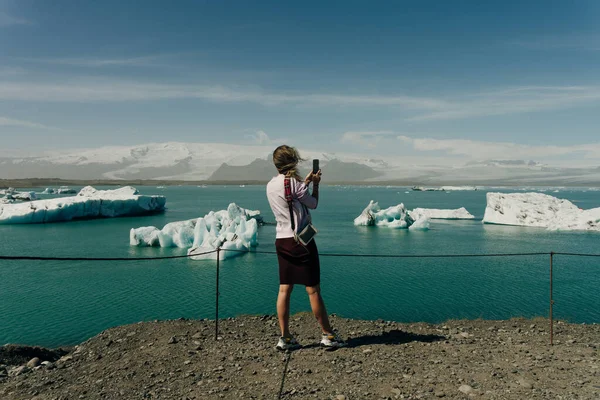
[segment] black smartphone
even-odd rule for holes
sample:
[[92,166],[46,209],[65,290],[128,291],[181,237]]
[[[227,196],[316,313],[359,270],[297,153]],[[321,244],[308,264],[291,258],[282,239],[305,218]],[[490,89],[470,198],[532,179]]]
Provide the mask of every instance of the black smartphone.
[[319,170],[319,160],[317,159],[313,159],[313,173],[316,174]]

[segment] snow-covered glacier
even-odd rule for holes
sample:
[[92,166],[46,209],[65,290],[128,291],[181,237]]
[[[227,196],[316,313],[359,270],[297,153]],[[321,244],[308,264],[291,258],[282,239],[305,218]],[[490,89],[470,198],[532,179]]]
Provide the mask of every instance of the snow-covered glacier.
[[391,228],[404,229],[410,228],[415,229],[429,229],[429,222],[428,218],[423,218],[422,220],[418,221],[411,217],[402,203],[382,210],[376,201],[371,200],[368,206],[363,210],[359,216],[354,219],[354,225],[361,226],[386,226]]
[[446,219],[450,220],[465,219],[472,219],[476,218],[463,207],[462,207],[458,209],[438,209],[416,208],[413,210],[409,211],[409,215],[416,220],[425,217],[431,219]]
[[493,224],[541,227],[551,230],[579,230],[600,231],[600,208],[584,210],[567,200],[540,193],[497,193],[489,192],[487,196],[487,203],[483,223]]
[[239,251],[250,251],[258,245],[258,225],[263,222],[259,210],[247,210],[231,203],[226,210],[212,211],[203,217],[190,220],[173,222],[166,225],[161,229],[154,227],[143,227],[130,229],[130,246],[152,246],[189,248],[188,253],[194,260],[216,259],[216,253],[204,254],[200,253],[213,251],[220,247],[223,251],[218,255],[220,259],[231,258],[244,253]]
[[87,185],[75,196],[33,201],[26,203],[0,204],[0,224],[18,224],[41,223],[69,221],[71,220],[143,215],[161,211],[165,209],[166,200],[165,196],[156,196],[140,195],[137,189],[130,187],[125,187],[113,190],[98,190]]

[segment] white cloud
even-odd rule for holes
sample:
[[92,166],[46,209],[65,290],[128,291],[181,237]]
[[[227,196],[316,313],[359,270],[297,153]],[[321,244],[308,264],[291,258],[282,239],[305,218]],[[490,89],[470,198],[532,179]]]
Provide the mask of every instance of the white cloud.
[[246,138],[250,139],[253,143],[261,145],[271,144],[273,142],[270,138],[267,134],[267,133],[261,130],[257,130],[254,134],[244,135],[247,137]]
[[5,12],[0,11],[0,27],[4,27],[14,25],[27,25],[31,24],[31,22],[25,19],[16,17],[8,14]]
[[506,89],[494,92],[484,92],[458,98],[443,109],[421,114],[408,118],[409,121],[424,121],[458,119],[488,116],[524,113],[572,107],[579,104],[591,103],[600,101],[600,86],[526,86]]
[[0,116],[0,126],[5,126],[22,127],[26,128],[45,129],[57,129],[55,128],[49,127],[45,125],[34,122],[14,119]]
[[546,51],[544,50],[562,50],[600,51],[600,35],[596,34],[561,34],[559,35],[548,35],[525,38],[516,41],[508,42],[508,44],[529,49]]
[[433,151],[438,151],[451,155],[468,157],[470,159],[484,160],[489,159],[532,159],[536,160],[549,159],[556,157],[568,157],[574,159],[600,159],[600,143],[566,146],[543,145],[535,146],[519,144],[507,142],[495,142],[479,141],[460,139],[449,139],[415,138],[402,135],[398,135],[398,139],[405,143],[412,145],[415,150],[426,152]]
[[250,143],[256,145],[279,145],[284,143],[288,140],[285,138],[271,138],[265,131],[261,130],[257,130],[249,134],[244,135],[245,138],[249,140]]
[[341,141],[345,143],[350,143],[371,148],[376,148],[382,139],[393,137],[396,134],[392,131],[347,131],[341,136]]
[[61,102],[109,102],[132,101],[148,101],[170,99],[201,99],[216,102],[249,102],[270,105],[290,104],[312,106],[326,105],[337,106],[385,106],[412,109],[439,109],[445,106],[444,102],[424,97],[359,95],[317,94],[292,94],[267,92],[259,88],[239,89],[213,85],[184,85],[144,83],[123,81],[89,80],[77,80],[59,83],[9,82],[0,82],[0,100],[38,101]]
[[22,75],[26,73],[26,70],[22,68],[18,67],[0,67],[0,77],[4,77]]
[[132,81],[93,79],[88,78],[61,82],[0,81],[0,100],[18,101],[69,102],[120,102],[153,101],[172,99],[198,99],[218,103],[253,103],[269,106],[288,105],[310,107],[376,107],[402,111],[406,120],[424,122],[437,120],[460,119],[561,109],[600,101],[600,86],[524,86],[451,97],[440,98],[398,95],[390,96],[363,94],[354,95],[340,94],[270,92],[254,86],[242,88],[212,85],[141,83]]
[[11,57],[11,60],[20,61],[29,63],[46,64],[72,66],[76,67],[97,68],[119,66],[146,67],[157,66],[172,66],[175,61],[167,60],[175,54],[158,54],[133,57],[118,57],[108,58],[86,57],[43,58],[35,58]]

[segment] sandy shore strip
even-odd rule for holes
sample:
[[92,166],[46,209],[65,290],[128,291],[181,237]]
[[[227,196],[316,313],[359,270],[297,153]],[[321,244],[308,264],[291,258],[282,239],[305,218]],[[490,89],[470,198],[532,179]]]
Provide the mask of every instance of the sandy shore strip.
[[333,323],[344,336],[349,338],[349,347],[333,351],[318,348],[319,331],[312,315],[302,313],[292,317],[292,330],[304,347],[291,353],[283,353],[273,350],[279,335],[275,316],[244,316],[220,321],[219,339],[214,338],[214,320],[183,320],[146,322],[109,329],[73,348],[56,352],[38,349],[6,347],[0,349],[0,398],[5,399],[300,399],[470,399],[600,399],[600,325],[555,322],[555,346],[549,346],[548,320],[542,318],[499,321],[475,320],[452,320],[441,324],[364,321],[332,317]]

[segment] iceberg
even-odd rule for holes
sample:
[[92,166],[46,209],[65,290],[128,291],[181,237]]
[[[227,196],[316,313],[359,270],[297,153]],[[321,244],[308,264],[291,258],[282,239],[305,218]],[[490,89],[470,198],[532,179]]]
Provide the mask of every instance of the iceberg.
[[27,201],[32,201],[37,199],[37,197],[35,192],[31,191],[32,192],[15,192],[12,194],[12,198],[16,200]]
[[478,187],[472,186],[444,186],[440,187],[440,190],[445,191],[477,191],[478,189]]
[[477,191],[479,187],[471,186],[442,186],[437,188],[431,187],[413,186],[412,189],[414,191],[447,191],[445,192],[452,191]]
[[354,219],[354,225],[359,226],[386,226],[391,228],[406,229],[410,227],[415,221],[407,212],[405,207],[402,203],[382,210],[378,204],[378,203],[371,200],[368,206],[363,210],[359,216]]
[[26,192],[19,192],[13,188],[9,188],[5,190],[0,190],[0,195],[4,195],[4,197],[0,199],[0,204],[9,204],[13,203],[18,200],[18,201],[25,202],[32,201],[37,199],[36,193],[32,191]]
[[158,236],[160,230],[153,226],[146,227],[142,227],[130,230],[130,246],[148,246],[150,247],[155,246],[159,246],[160,242]]
[[486,195],[487,204],[483,220],[484,223],[493,224],[540,227],[552,230],[577,230],[600,231],[600,207],[586,210],[581,209],[569,201],[541,193],[495,193],[491,192]]
[[446,219],[450,220],[465,219],[474,219],[475,217],[471,214],[463,207],[457,209],[436,209],[416,208],[408,213],[413,219],[417,220],[424,217],[431,219]]
[[156,246],[167,248],[171,247],[188,248],[192,246],[194,239],[194,230],[197,219],[172,222],[167,224],[161,229],[152,226],[146,227],[134,228],[130,230],[130,245],[135,246],[147,246],[151,247]]
[[67,186],[61,186],[60,188],[55,191],[55,193],[60,195],[63,194],[76,194],[77,192],[76,190],[71,188]]
[[409,226],[409,230],[428,230],[430,227],[430,219],[427,217],[422,217],[420,218],[415,220],[413,224]]
[[57,189],[51,188],[50,187],[44,188],[46,189],[40,193],[43,194],[55,194],[59,195],[72,194],[76,194],[78,193],[76,189],[71,188],[67,186],[61,186]]
[[20,203],[0,205],[0,224],[20,224],[58,222],[80,219],[86,219],[143,215],[163,211],[165,207],[166,200],[165,196],[153,196],[139,195],[137,189],[130,187],[126,187],[114,190],[98,190],[89,186],[84,188],[75,196],[33,201],[26,203]]
[[258,226],[263,223],[262,217],[259,210],[248,210],[231,203],[226,210],[216,211],[211,211],[203,217],[191,220],[171,222],[160,229],[153,227],[146,227],[134,228],[130,230],[130,246],[154,246],[187,248],[191,259],[198,260],[216,260],[216,253],[200,254],[213,251],[220,247],[223,251],[219,252],[219,260],[228,259],[242,254],[255,248],[258,244]]

